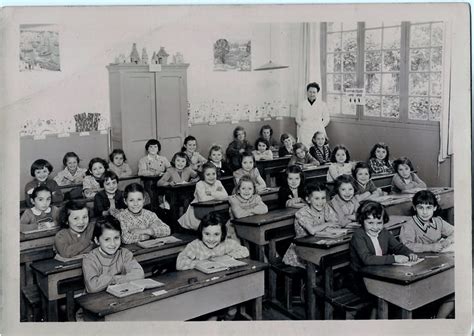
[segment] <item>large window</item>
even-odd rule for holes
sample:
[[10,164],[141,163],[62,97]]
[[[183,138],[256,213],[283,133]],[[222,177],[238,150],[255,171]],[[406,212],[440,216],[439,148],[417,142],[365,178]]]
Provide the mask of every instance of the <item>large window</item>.
[[[439,121],[442,105],[442,82],[443,22],[410,23],[410,22],[370,24],[363,22],[355,24],[329,22],[322,24],[322,37],[321,42],[323,66],[323,95],[332,114],[352,118],[387,120],[404,122],[425,123]],[[346,88],[365,88],[366,101],[364,106],[356,106],[348,104],[345,94]]]

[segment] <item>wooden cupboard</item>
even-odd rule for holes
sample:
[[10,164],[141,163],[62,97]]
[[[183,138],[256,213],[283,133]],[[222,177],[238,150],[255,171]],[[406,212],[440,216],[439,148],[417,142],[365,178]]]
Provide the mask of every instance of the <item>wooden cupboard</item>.
[[111,149],[122,148],[126,154],[128,162],[135,174],[138,168],[138,160],[145,155],[145,145],[148,140],[154,138],[159,139],[162,149],[160,153],[171,160],[173,154],[180,150],[188,128],[187,75],[188,64],[181,64],[163,65],[160,72],[150,72],[148,65],[122,64],[108,65],[111,118]]

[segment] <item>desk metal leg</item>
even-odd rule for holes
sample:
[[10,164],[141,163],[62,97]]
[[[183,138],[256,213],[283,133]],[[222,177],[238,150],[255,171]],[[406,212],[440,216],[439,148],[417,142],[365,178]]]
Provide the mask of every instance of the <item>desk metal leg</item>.
[[252,303],[252,307],[253,311],[252,313],[254,320],[258,320],[256,321],[262,320],[262,297],[257,297],[259,298],[254,299]]
[[384,319],[384,320],[388,319],[388,302],[380,298],[377,298],[378,304],[377,303],[378,308],[377,313],[377,318],[380,319]]
[[412,319],[412,311],[407,310],[403,309],[402,310],[402,319]]
[[265,259],[265,250],[264,246],[256,246],[256,259],[261,262],[265,262],[264,257]]
[[[268,271],[269,285],[269,293],[270,301],[273,302],[276,300],[277,284],[277,276],[275,272],[270,268]],[[277,253],[276,250],[276,243],[274,240],[270,240],[269,243],[269,257],[268,255],[269,263],[271,264],[275,262]],[[290,299],[291,301],[291,296]]]
[[[324,291],[325,295],[331,295],[333,291],[333,270],[331,266],[327,265],[324,269]],[[333,306],[329,303],[325,301],[324,306],[324,319],[327,320],[332,320],[333,318]]]
[[308,262],[306,268],[307,272],[306,295],[306,302],[307,306],[306,308],[307,314],[307,318],[311,320],[315,320],[316,316],[315,310],[316,306],[316,298],[313,289],[316,285],[316,279],[315,268],[314,264]]

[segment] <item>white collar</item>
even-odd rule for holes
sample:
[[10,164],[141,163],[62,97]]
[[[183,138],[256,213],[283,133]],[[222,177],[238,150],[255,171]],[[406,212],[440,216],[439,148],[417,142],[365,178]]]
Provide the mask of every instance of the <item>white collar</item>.
[[44,212],[36,209],[34,206],[32,209],[31,207],[31,210],[35,216],[39,216],[44,213],[47,214],[51,212],[51,207],[48,207]]

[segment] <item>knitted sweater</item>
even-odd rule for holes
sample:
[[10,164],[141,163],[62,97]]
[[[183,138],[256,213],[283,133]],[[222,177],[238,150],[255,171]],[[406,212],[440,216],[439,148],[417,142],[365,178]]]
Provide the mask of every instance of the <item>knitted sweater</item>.
[[140,241],[140,235],[134,232],[135,229],[147,229],[151,228],[153,231],[153,237],[162,237],[170,235],[170,227],[161,221],[155,213],[146,209],[142,209],[139,214],[135,214],[127,209],[124,209],[113,215],[121,222],[122,234],[122,242],[125,244],[132,244]]
[[79,234],[74,232],[68,228],[60,231],[56,235],[54,241],[54,247],[56,251],[61,257],[66,258],[71,258],[75,256],[89,252],[94,246],[92,239],[94,228],[94,223],[89,223],[85,231]]

